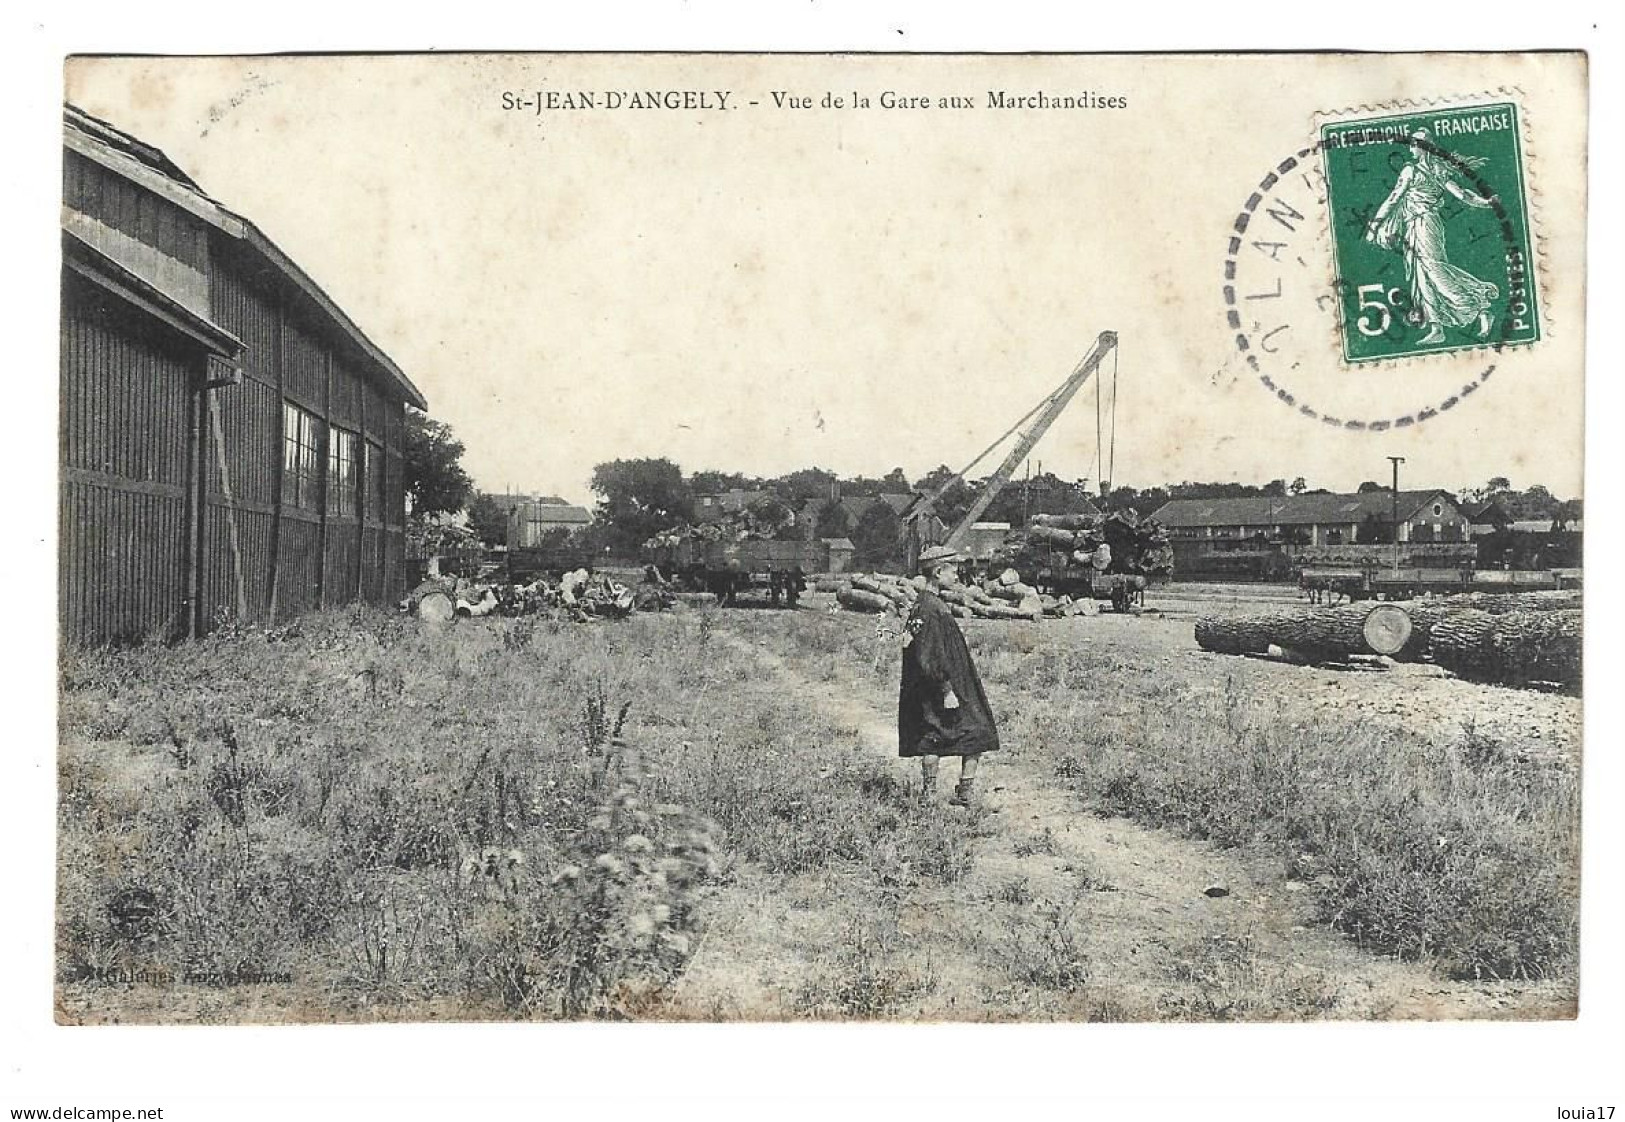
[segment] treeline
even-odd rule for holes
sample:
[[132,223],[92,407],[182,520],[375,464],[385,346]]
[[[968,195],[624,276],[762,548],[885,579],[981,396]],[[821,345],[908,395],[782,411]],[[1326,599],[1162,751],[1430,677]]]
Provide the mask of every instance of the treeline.
[[[596,500],[596,531],[615,553],[632,551],[657,532],[701,519],[700,499],[743,491],[758,504],[776,504],[795,517],[782,533],[786,536],[851,539],[859,567],[879,567],[894,561],[902,528],[899,513],[907,504],[900,498],[941,493],[935,513],[951,526],[964,516],[981,491],[982,481],[954,481],[955,472],[944,464],[913,480],[899,467],[880,477],[845,477],[815,466],[772,478],[706,469],[685,475],[678,465],[664,458],[605,462],[595,468],[591,484]],[[1084,512],[1094,505],[1082,485],[1046,473],[1011,482],[981,516],[986,520],[1023,524],[1032,514]]]
[[[893,553],[900,534],[899,496],[935,495],[947,485],[936,504],[936,514],[951,527],[964,516],[985,485],[984,479],[957,480],[947,464],[911,479],[900,466],[880,476],[845,476],[814,466],[772,477],[709,469],[687,473],[669,458],[615,459],[597,465],[593,471],[594,524],[575,536],[592,549],[630,556],[655,533],[700,520],[702,498],[744,491],[758,502],[778,504],[797,517],[783,533],[806,537],[852,539],[859,565],[879,566]],[[1173,499],[1269,497],[1329,493],[1327,488],[1311,488],[1304,476],[1252,484],[1229,481],[1185,481],[1144,488],[1117,486],[1102,494],[1080,482],[1046,472],[1010,481],[980,517],[1021,527],[1034,515],[1130,511],[1144,519]],[[489,544],[502,542],[511,499],[471,490],[457,465],[462,448],[446,427],[429,421],[408,458],[409,489],[414,482],[414,509],[445,509],[454,494],[461,490],[470,527]],[[1561,526],[1573,525],[1583,516],[1581,499],[1561,500],[1540,483],[1517,490],[1506,477],[1493,477],[1483,485],[1458,490],[1455,497],[1469,512],[1493,501],[1507,521],[1553,520]],[[1361,493],[1389,490],[1382,482],[1364,481],[1357,489]],[[864,502],[892,495],[892,501]],[[540,501],[565,501],[548,495]]]

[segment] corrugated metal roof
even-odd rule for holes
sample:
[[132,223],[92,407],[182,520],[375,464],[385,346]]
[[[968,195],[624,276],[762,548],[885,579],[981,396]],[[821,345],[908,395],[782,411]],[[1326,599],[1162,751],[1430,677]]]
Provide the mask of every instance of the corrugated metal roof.
[[[1308,494],[1293,496],[1255,496],[1225,499],[1174,499],[1158,509],[1152,517],[1167,527],[1306,525],[1358,523],[1370,516],[1386,521],[1393,515],[1393,497],[1387,490],[1360,494]],[[1399,492],[1399,517],[1406,521],[1425,505],[1439,499],[1455,510],[1454,497],[1440,489]]]

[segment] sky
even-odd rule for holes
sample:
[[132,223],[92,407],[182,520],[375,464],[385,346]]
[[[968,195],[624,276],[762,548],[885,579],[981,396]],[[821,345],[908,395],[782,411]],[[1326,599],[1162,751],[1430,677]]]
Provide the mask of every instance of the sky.
[[[405,371],[466,445],[465,465],[482,489],[556,493],[582,503],[596,462],[665,455],[684,467],[769,476],[812,465],[850,476],[962,466],[1061,381],[1103,330],[1118,332],[1118,350],[1102,367],[1115,483],[1142,486],[1188,480],[1293,480],[1338,490],[1389,477],[1389,455],[1405,456],[1401,486],[1463,488],[1497,476],[1581,494],[1583,284],[1584,183],[1555,173],[1584,141],[1584,72],[1570,60],[1262,58],[449,56],[77,60],[68,63],[68,99],[163,150],[224,205],[250,219],[295,259]],[[1221,294],[1229,227],[1264,173],[1306,142],[1321,111],[1502,84],[1519,86],[1541,128],[1531,135],[1548,337],[1526,351],[1431,356],[1364,373],[1340,367],[1335,322],[1298,288],[1287,380],[1338,416],[1396,416],[1449,396],[1495,360],[1495,377],[1463,405],[1407,432],[1347,432],[1308,420],[1279,402],[1241,365]],[[1032,469],[1100,481],[1095,386],[1086,386],[1029,459]],[[1091,109],[995,109],[989,94],[1083,96]],[[1303,197],[1308,265],[1326,256],[1323,219]],[[689,91],[677,108],[627,108],[642,91]],[[591,109],[515,106],[543,92],[562,106],[592,93]],[[929,100],[927,108],[883,106],[886,92]],[[773,92],[811,99],[807,109],[778,104]]]

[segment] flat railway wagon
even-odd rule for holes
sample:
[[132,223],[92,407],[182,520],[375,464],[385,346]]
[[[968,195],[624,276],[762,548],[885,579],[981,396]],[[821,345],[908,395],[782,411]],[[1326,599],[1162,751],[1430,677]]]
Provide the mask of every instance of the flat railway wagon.
[[735,603],[740,594],[766,590],[776,604],[781,596],[793,607],[808,574],[827,571],[831,560],[828,542],[757,540],[729,541],[687,540],[646,552],[645,560],[656,565],[667,579],[692,590],[713,592],[724,605]]
[[[1430,595],[1445,595],[1472,592],[1511,593],[1580,587],[1579,571],[1563,570],[1475,570],[1470,567],[1450,568],[1409,567],[1397,569],[1366,569],[1356,577],[1339,572],[1337,586],[1352,600],[1408,600]],[[1305,582],[1311,576],[1311,570],[1304,570]]]
[[527,584],[542,576],[557,580],[563,573],[583,569],[593,570],[596,559],[588,549],[559,546],[516,549],[509,549],[506,554],[507,580],[513,584]]

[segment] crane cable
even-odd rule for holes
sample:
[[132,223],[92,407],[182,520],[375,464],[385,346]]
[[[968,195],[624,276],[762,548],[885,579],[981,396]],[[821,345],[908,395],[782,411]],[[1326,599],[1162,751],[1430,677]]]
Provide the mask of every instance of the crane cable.
[[1113,369],[1112,376],[1107,475],[1108,482],[1115,480],[1115,437],[1116,409],[1118,397],[1118,365],[1120,345],[1113,347],[1112,356]]
[[[1102,434],[1102,379],[1097,376],[1095,382],[1096,436],[1097,434],[1095,458],[1096,466],[1100,469],[1097,475],[1097,483],[1104,483],[1105,479],[1106,463],[1103,453]],[[1104,487],[1100,489],[1104,497]],[[1115,357],[1115,346],[1113,352]]]

